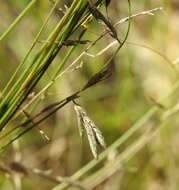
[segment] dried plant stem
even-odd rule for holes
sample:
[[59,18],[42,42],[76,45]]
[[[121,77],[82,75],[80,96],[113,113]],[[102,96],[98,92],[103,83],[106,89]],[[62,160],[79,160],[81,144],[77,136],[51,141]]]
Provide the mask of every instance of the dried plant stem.
[[30,168],[23,165],[19,162],[15,162],[17,161],[8,164],[2,163],[0,165],[0,171],[7,174],[11,177],[15,176],[16,174],[20,173],[24,176],[27,177],[31,177],[31,175],[35,175],[50,181],[56,184],[66,182],[64,183],[68,183],[70,187],[75,187],[82,190],[87,190],[80,182],[76,181],[73,180],[67,177],[55,176],[50,172],[49,171],[45,171],[35,168]]
[[31,172],[34,174],[35,174],[45,179],[53,182],[57,184],[60,183],[68,183],[69,187],[73,187],[73,188],[75,187],[81,190],[86,190],[89,188],[87,188],[80,183],[81,182],[75,181],[67,177],[55,176],[54,176],[51,174],[49,174],[41,170],[37,169],[33,169]]
[[[147,45],[134,42],[126,41],[126,44],[134,46],[138,46],[149,50],[156,54],[162,58],[168,63],[171,68],[171,65],[173,70],[174,68],[175,73],[177,72],[178,74],[177,69],[174,64],[175,64],[175,63],[171,61],[168,57],[159,51]],[[86,53],[86,55],[92,58],[97,58],[95,57],[100,56],[110,49],[112,47],[118,44],[118,41],[116,40],[114,40],[103,49],[98,52],[99,53],[94,54]]]
[[157,12],[163,10],[163,7],[156,7],[156,8],[144,11],[134,14],[128,17],[126,17],[115,23],[114,26],[116,26],[123,23],[127,22],[129,20],[139,16],[146,15],[153,16],[155,12]]

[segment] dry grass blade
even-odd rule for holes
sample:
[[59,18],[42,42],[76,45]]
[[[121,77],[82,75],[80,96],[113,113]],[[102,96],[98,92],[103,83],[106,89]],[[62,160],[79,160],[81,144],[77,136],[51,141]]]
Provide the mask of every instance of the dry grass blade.
[[85,129],[87,135],[90,147],[93,155],[96,159],[98,158],[98,154],[97,145],[102,146],[100,147],[105,148],[106,146],[102,133],[95,124],[88,116],[85,110],[80,106],[74,102],[74,108],[76,112],[78,121],[79,122],[78,124],[80,132],[80,134],[81,136],[84,132]]
[[[90,40],[67,40],[63,42],[62,41],[62,45],[66,46],[70,46],[83,45],[87,44],[91,42]],[[47,43],[47,44],[51,42],[49,41],[41,40],[37,42],[42,43]],[[59,44],[59,41],[55,41],[54,44]]]
[[104,15],[99,11],[95,5],[92,5],[94,4],[90,1],[89,0],[91,14],[93,15],[95,19],[100,20],[107,26],[110,31],[110,35],[120,43],[121,43],[119,39],[118,38],[117,33],[115,28],[108,19],[106,19]]
[[92,41],[86,40],[66,40],[63,44],[63,45],[68,46],[73,46],[80,45],[78,44],[84,45],[91,42]]
[[112,64],[110,63],[108,64],[102,69],[97,73],[91,77],[84,87],[83,86],[83,90],[84,90],[98,83],[99,82],[100,82],[109,78],[112,74]]

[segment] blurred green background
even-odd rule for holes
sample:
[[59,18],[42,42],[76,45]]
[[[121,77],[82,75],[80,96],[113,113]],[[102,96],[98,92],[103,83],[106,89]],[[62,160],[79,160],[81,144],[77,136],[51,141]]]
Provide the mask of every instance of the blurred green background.
[[[137,13],[159,7],[163,7],[163,10],[156,11],[153,15],[142,15],[133,19],[129,37],[125,45],[118,54],[113,61],[114,73],[110,79],[101,83],[85,92],[78,101],[87,112],[90,117],[102,131],[108,146],[121,137],[149,108],[153,106],[170,92],[171,88],[178,78],[176,72],[173,67],[177,68],[179,61],[179,2],[176,0],[140,0],[136,1],[132,1],[132,13]],[[12,165],[13,162],[20,162],[25,166],[32,169],[36,168],[46,171],[51,171],[53,176],[70,176],[91,160],[93,159],[86,137],[82,142],[79,136],[77,125],[76,116],[72,104],[69,104],[40,125],[41,127],[51,140],[49,142],[43,139],[35,128],[7,149],[1,156],[1,165]],[[170,121],[165,122],[160,132],[131,159],[127,162],[116,172],[101,183],[97,183],[93,189],[130,190],[177,190],[179,187],[179,156],[178,152],[179,144],[179,120],[176,113]],[[0,92],[4,88],[28,49],[49,11],[52,5],[48,0],[40,0],[32,9],[0,45]],[[83,68],[63,75],[40,99],[37,103],[33,113],[37,113],[40,109],[51,103],[62,99],[81,87],[89,78],[94,73],[98,71],[114,51],[115,45],[103,54],[94,58],[86,56],[82,58],[83,64]],[[19,189],[31,189],[46,190],[50,189],[56,185],[56,183],[34,174],[22,175],[23,172],[18,171],[14,171],[12,176],[7,176],[1,167],[0,180],[0,188],[4,190]],[[29,0],[0,0],[0,35],[6,29],[24,8],[28,4]],[[120,147],[120,150],[112,151],[108,156],[104,163],[103,167],[116,157],[144,133],[144,130],[149,130],[157,128],[162,121],[163,110],[159,110],[140,130]],[[112,0],[108,10],[110,20],[114,23],[128,15],[128,5],[126,1],[122,0]],[[58,64],[63,58],[67,51],[64,47],[64,51],[59,54],[54,63],[50,68],[48,72],[34,90],[35,93],[39,92],[49,81]],[[87,27],[90,27],[84,39],[94,40],[99,36],[104,29],[102,25],[95,21]],[[106,47],[113,40],[109,35],[94,46],[89,52],[92,54],[96,54]],[[43,35],[42,40],[46,38],[51,30],[62,16],[61,12],[56,11],[50,21]],[[165,102],[164,109],[177,104],[177,92],[172,98]],[[127,23],[118,26],[118,34],[120,39],[124,38]],[[79,55],[83,48],[81,45],[70,58],[71,62]],[[63,7],[65,2],[69,7],[71,1],[61,1],[59,7]],[[92,172],[98,171],[98,166]],[[34,51],[38,49],[38,45]]]

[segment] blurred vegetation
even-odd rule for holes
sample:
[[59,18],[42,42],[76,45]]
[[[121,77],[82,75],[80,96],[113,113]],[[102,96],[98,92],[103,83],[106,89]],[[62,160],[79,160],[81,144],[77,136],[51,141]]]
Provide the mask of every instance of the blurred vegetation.
[[[85,109],[89,116],[101,130],[103,134],[108,148],[117,140],[124,138],[123,142],[120,146],[109,149],[104,159],[99,157],[99,161],[92,160],[94,167],[81,177],[67,178],[73,175],[93,159],[88,143],[87,138],[80,139],[77,124],[77,119],[72,103],[68,104],[42,123],[39,126],[50,139],[49,141],[34,128],[2,151],[0,158],[0,188],[4,190],[19,189],[29,189],[48,190],[56,187],[55,190],[62,189],[61,182],[65,182],[73,186],[68,189],[82,189],[81,184],[85,189],[138,190],[142,189],[151,190],[177,190],[179,186],[179,157],[178,150],[179,146],[178,91],[179,36],[179,2],[175,0],[139,0],[132,2],[132,14],[139,13],[159,7],[163,7],[162,11],[159,9],[152,14],[144,14],[131,19],[131,25],[130,34],[124,46],[112,60],[113,74],[110,78],[83,92],[77,102]],[[53,5],[52,1],[44,0],[39,0],[24,17],[16,27],[0,43],[0,93],[4,89],[18,65],[23,58]],[[99,71],[115,51],[116,44],[97,57],[87,55],[83,56],[78,63],[81,67],[71,70],[63,75],[27,109],[28,113],[36,114],[45,107],[70,95],[84,85],[93,74]],[[17,1],[11,0],[0,0],[0,34],[2,34],[30,1],[26,0]],[[33,95],[38,93],[42,88],[50,82],[59,65],[70,48],[65,46],[60,52],[44,76],[33,90]],[[112,24],[128,16],[128,1],[111,0],[108,10],[108,15]],[[63,16],[62,11],[55,10],[36,47],[34,49],[28,60],[28,64],[49,34]],[[104,31],[105,25],[94,19],[88,26],[83,40],[95,41]],[[107,47],[114,39],[109,35],[107,35],[88,51],[91,55],[96,55]],[[74,61],[87,46],[87,44],[78,46],[69,58],[68,65]],[[118,38],[123,39],[126,33],[128,22],[117,26]],[[23,115],[10,122],[11,128],[25,120]],[[128,138],[124,135],[137,124],[141,126],[136,129],[135,133]],[[72,1],[60,1],[58,8],[65,10],[64,4],[69,7]],[[101,11],[107,16],[103,5]],[[24,104],[27,104],[31,97],[28,97]],[[139,119],[144,117],[145,123]],[[79,30],[74,36],[78,35]]]

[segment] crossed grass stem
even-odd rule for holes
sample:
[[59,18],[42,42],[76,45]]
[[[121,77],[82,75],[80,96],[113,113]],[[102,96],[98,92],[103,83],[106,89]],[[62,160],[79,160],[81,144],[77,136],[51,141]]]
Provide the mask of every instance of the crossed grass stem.
[[[61,72],[63,68],[68,60],[69,57],[72,53],[76,47],[77,46],[72,47],[67,54],[67,55],[63,60],[61,64],[57,70],[56,75],[55,73],[51,80],[40,92],[35,95],[34,96],[16,115],[15,118],[21,114],[22,112],[21,110],[25,110],[26,109],[38,98],[53,85],[55,81],[56,81],[64,74],[74,67],[75,64],[81,60],[84,55],[87,55],[91,57],[96,57],[88,53],[88,52],[92,47],[96,45],[96,43],[109,33],[109,31],[102,33],[95,41],[91,42],[87,48],[70,64],[67,68],[65,68],[63,72]],[[136,14],[129,16],[131,17],[126,17],[122,19],[114,24],[115,27],[122,23],[126,22],[130,19],[143,15],[154,15],[155,12],[163,9],[160,7],[146,11],[143,11]],[[133,45],[141,46],[155,52],[166,60],[169,64],[174,70],[177,74],[177,72],[176,68],[173,67],[173,63],[164,55],[161,53],[147,46],[144,47],[143,45],[128,42]],[[84,33],[87,29],[88,28],[84,28]],[[114,41],[115,44],[119,43],[115,41]],[[108,47],[103,50],[110,48]],[[103,51],[104,50],[100,51],[103,52]],[[79,39],[81,39],[80,37]],[[128,43],[127,41],[126,43]]]
[[[44,67],[42,67],[43,69],[44,70],[40,69],[40,72],[42,71],[42,75],[44,72],[45,74],[46,68],[48,68],[49,64],[51,64],[51,62],[56,55],[57,52],[58,54],[59,49],[62,47],[63,43],[64,42],[55,45],[59,45],[56,47],[59,48],[50,58],[46,64],[45,67],[46,65],[45,69]],[[121,43],[119,47],[111,58],[106,65],[108,66],[113,58],[124,44],[128,35],[129,29],[128,27],[128,30],[124,40],[123,43]],[[99,82],[102,78],[104,74],[108,74],[106,73],[105,73],[101,75],[101,74],[99,71],[100,76],[97,75],[96,81],[89,81],[91,82],[95,84],[95,83]],[[8,143],[8,145],[16,139],[22,135],[20,134],[24,134],[25,132],[26,131],[31,130],[29,129],[24,131],[11,140],[10,139],[10,143]],[[12,132],[16,129],[16,127],[14,128],[4,135],[3,135],[1,139],[2,139]],[[27,82],[29,83],[27,84],[26,84],[25,88],[27,88],[29,84],[30,84],[35,81],[32,81],[31,80]],[[88,86],[85,87],[85,89],[93,85],[88,83]],[[88,15],[87,14],[86,18],[81,21],[82,24],[86,19]],[[56,110],[52,112],[55,113],[60,107],[61,109],[61,105],[59,108],[55,109]],[[50,113],[47,117],[44,117],[45,119],[51,115]],[[81,38],[82,36],[85,31],[85,29],[82,33]],[[70,101],[67,101],[62,107],[67,103]],[[36,78],[39,79],[41,76],[41,72],[40,74],[39,72],[40,76],[39,78]],[[37,59],[39,55],[40,54],[37,54]],[[41,123],[44,119],[41,119],[43,120],[40,120]],[[52,43],[49,45],[53,45],[53,43]],[[1,148],[4,149],[4,146]],[[68,98],[65,100],[69,100]],[[54,38],[53,38],[54,40],[56,39]],[[47,48],[49,48],[48,45]],[[100,70],[103,71],[103,70],[104,69]],[[95,78],[94,76],[93,80]],[[35,82],[34,86],[36,84]],[[26,93],[29,94],[29,93],[30,92]],[[24,125],[25,124],[21,125],[24,126]],[[34,127],[33,125],[32,129]],[[61,66],[60,69],[62,68]],[[37,74],[38,76],[38,72]],[[37,83],[38,81],[37,79]],[[101,79],[100,78],[101,76]]]
[[75,99],[79,98],[80,94],[84,91],[98,83],[105,80],[111,76],[112,75],[112,71],[111,64],[107,64],[104,68],[90,78],[88,82],[79,90],[71,95],[64,99],[59,102],[54,103],[48,106],[42,110],[37,114],[34,116],[27,119],[26,121],[19,125],[15,127],[14,127],[1,136],[0,139],[2,141],[10,135],[16,130],[19,130],[20,128],[20,133],[15,135],[13,138],[3,145],[2,144],[0,150],[3,151],[4,151],[6,147],[12,143],[14,141],[32,129],[37,126],[41,123],[46,119],[63,107],[70,102],[75,100]]
[[[86,15],[87,17],[90,13],[87,8],[88,6],[88,1],[83,0],[79,1],[75,0],[65,15],[59,23],[56,28],[49,37],[48,40],[51,44],[46,44],[42,46],[41,50],[37,54],[29,68],[27,68],[26,72],[20,78],[13,87],[10,91],[3,99],[0,105],[0,125],[1,129],[6,125],[16,112],[20,106],[34,87],[42,77],[62,47],[63,42],[69,38],[76,28],[76,24],[79,28],[78,22],[82,19],[84,22],[82,15],[87,11]],[[56,40],[59,41],[59,45],[54,43]],[[99,3],[103,1],[98,1]]]
[[[83,88],[67,98],[61,101],[60,100],[60,105],[55,108],[52,111],[42,118],[37,122],[34,122],[33,120],[33,124],[36,124],[38,127],[38,125],[52,114],[59,110],[60,109],[69,102],[75,99],[77,95],[90,87],[91,87],[97,83],[106,79],[112,74],[111,71],[111,62],[116,55],[117,55],[118,51],[122,48],[126,41],[129,34],[130,28],[130,23],[129,21],[128,27],[124,40],[119,45],[117,49],[113,55],[108,61],[104,67],[96,74],[89,80]],[[30,130],[35,127],[35,125],[32,125],[32,126],[19,133],[18,135],[11,139],[8,143],[1,147],[1,151],[2,151],[9,145],[14,141]],[[13,128],[15,129],[9,130],[11,131],[2,136],[1,140],[12,132],[17,128],[20,128],[18,127]],[[43,111],[41,112],[34,117],[37,117],[42,114],[43,114]],[[129,0],[129,10],[130,12],[131,7],[130,2]],[[27,122],[25,125],[29,123],[29,122],[32,123],[31,121],[27,121]],[[48,112],[48,109],[44,109],[45,111],[47,110]],[[130,14],[128,15],[131,15],[131,11]],[[24,126],[24,125],[25,124],[21,125]],[[62,102],[65,101],[64,103]],[[100,37],[99,38],[100,40]]]
[[[56,54],[56,52],[60,50],[61,47],[57,47],[57,49],[56,51],[56,47],[52,48],[53,44],[54,43],[50,44],[46,47],[42,48],[42,50],[37,55],[33,62],[34,63],[36,63],[36,60],[40,59],[39,62],[39,63],[37,63],[34,69],[30,70],[30,73],[28,72],[27,71],[28,77],[25,82],[26,83],[22,83],[20,87],[20,90],[16,91],[15,97],[12,98],[12,96],[10,92],[9,96],[9,100],[11,98],[13,99],[10,101],[15,103],[10,107],[16,106],[18,107],[20,106],[16,103],[19,102],[21,103],[26,97],[29,92],[38,81],[51,63],[54,58]],[[7,97],[3,100],[7,103],[5,104],[10,104],[10,103]],[[55,34],[55,36],[53,38],[57,36],[57,34]],[[46,56],[45,55],[45,54],[50,54]],[[19,101],[14,101],[17,99]],[[0,125],[3,126],[3,123]],[[42,65],[41,63],[42,61],[43,63]],[[50,52],[51,47],[52,49]],[[15,108],[14,113],[16,110]],[[21,99],[21,100],[18,99],[22,98]],[[42,51],[42,56],[41,54]],[[54,55],[53,53],[54,51]],[[47,53],[48,52],[50,53]],[[26,78],[26,75],[25,76]],[[23,77],[22,78],[23,80]],[[21,79],[20,80],[21,82]]]

